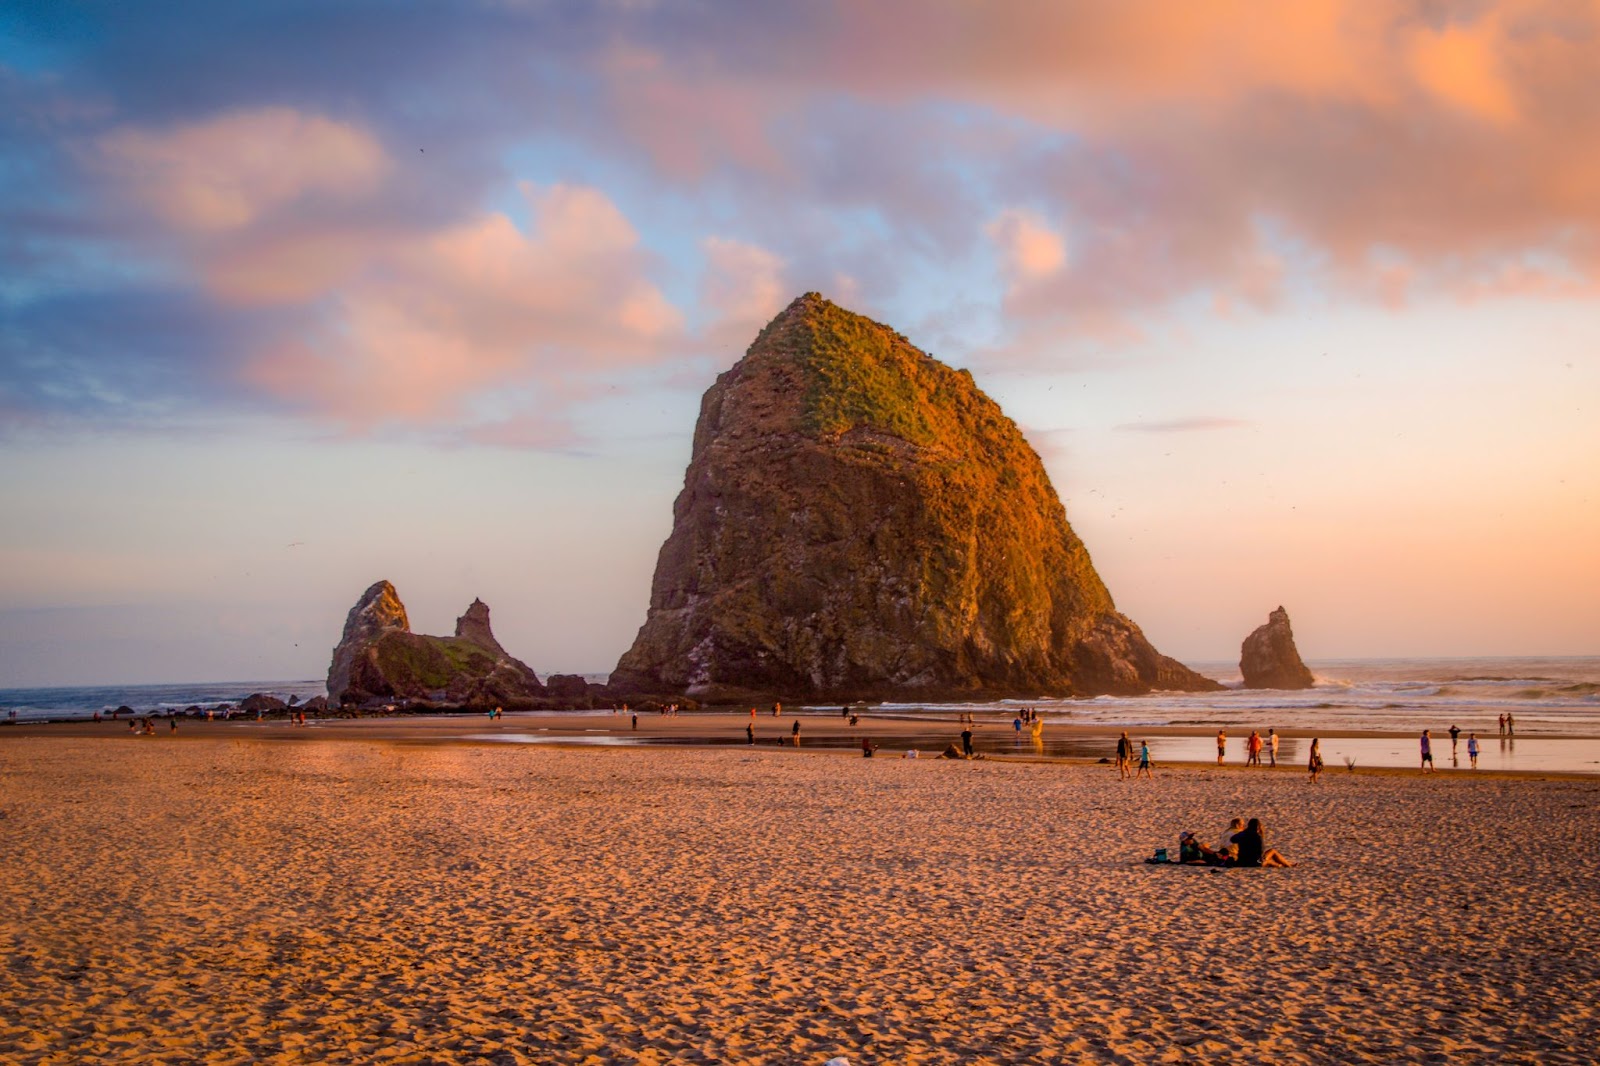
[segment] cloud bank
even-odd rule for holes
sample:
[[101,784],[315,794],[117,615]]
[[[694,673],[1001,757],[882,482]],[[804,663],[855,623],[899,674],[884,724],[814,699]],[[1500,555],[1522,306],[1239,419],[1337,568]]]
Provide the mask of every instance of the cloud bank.
[[[715,6],[623,4],[394,9],[351,3],[166,6],[157,14],[102,8],[65,21],[23,10],[0,57],[0,416],[12,428],[57,418],[137,419],[193,401],[290,414],[352,433],[413,429],[545,445],[571,434],[570,409],[595,391],[698,360],[726,364],[771,313],[802,288],[844,289],[867,310],[967,345],[966,356],[1052,366],[1079,344],[1115,344],[1189,308],[1273,313],[1296,302],[1593,298],[1600,269],[1600,2],[1311,0],[1299,4],[909,2]],[[969,308],[984,328],[949,330],[951,307]]]

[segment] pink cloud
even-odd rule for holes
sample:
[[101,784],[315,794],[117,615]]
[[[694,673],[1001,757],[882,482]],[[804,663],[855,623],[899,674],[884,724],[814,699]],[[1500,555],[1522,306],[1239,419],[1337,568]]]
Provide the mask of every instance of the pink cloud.
[[[695,176],[729,164],[795,184],[807,177],[772,165],[769,154],[804,159],[789,143],[808,105],[842,98],[895,111],[919,103],[975,109],[1062,135],[1052,156],[1019,162],[990,156],[980,162],[1001,167],[1005,197],[1033,208],[1031,216],[1008,210],[987,227],[1003,261],[1008,313],[1089,324],[1101,335],[1136,329],[1115,322],[1202,293],[1219,308],[1275,306],[1295,270],[1332,292],[1393,303],[1429,294],[1474,298],[1531,251],[1560,260],[1554,272],[1600,276],[1600,142],[1591,133],[1600,126],[1600,4],[1518,0],[1445,6],[1420,0],[1310,0],[1284,5],[1231,0],[1175,5],[1169,2],[988,4],[972,0],[886,0],[870,5],[837,3],[820,18],[783,20],[784,47],[756,52],[743,47],[749,26],[697,47],[652,48],[638,68],[605,70],[626,129],[651,126],[643,144],[660,158],[663,145],[692,146]],[[948,204],[893,202],[890,209],[937,227]],[[924,146],[934,157],[952,148],[942,139]]]
[[706,330],[707,339],[718,348],[741,350],[756,334],[794,295],[785,277],[785,263],[779,256],[754,244],[720,237],[708,237],[700,244],[707,263],[701,286],[701,304],[716,317]]
[[347,201],[374,190],[390,166],[379,142],[364,130],[320,116],[281,107],[232,112],[205,121],[159,130],[120,128],[97,142],[101,166],[125,183],[130,193],[169,224],[185,232],[216,233],[247,227],[273,210],[313,196]]
[[590,374],[600,369],[649,364],[671,351],[681,341],[682,317],[647,276],[649,261],[629,223],[605,195],[586,187],[560,185],[547,188],[523,187],[534,220],[526,232],[505,214],[492,213],[410,240],[383,239],[375,244],[359,273],[325,295],[331,307],[317,332],[264,352],[247,368],[248,379],[283,401],[361,430],[380,423],[440,424],[463,419],[475,396],[497,389]]

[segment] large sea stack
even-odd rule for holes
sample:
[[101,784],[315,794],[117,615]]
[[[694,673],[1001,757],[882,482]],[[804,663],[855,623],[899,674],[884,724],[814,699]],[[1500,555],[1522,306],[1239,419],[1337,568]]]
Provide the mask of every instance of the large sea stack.
[[769,694],[818,700],[1129,694],[1157,689],[1211,690],[1220,686],[1156,651],[1132,621],[1117,612],[1039,461],[1017,428],[970,378],[921,352],[895,331],[808,293],[781,312],[703,398],[684,488],[674,503],[674,528],[659,554],[647,620],[611,677],[616,692],[685,693],[702,700],[746,700]]
[[505,652],[491,631],[488,605],[476,599],[457,621],[455,637],[439,637],[411,633],[408,617],[393,585],[385,580],[371,585],[349,612],[341,641],[333,653],[327,684],[330,701],[336,704],[401,699],[459,706],[522,706],[546,692],[533,670]]
[[1303,689],[1313,687],[1315,678],[1302,661],[1295,644],[1289,618],[1285,609],[1281,605],[1269,614],[1268,622],[1252,632],[1242,644],[1240,666],[1244,687],[1254,689]]

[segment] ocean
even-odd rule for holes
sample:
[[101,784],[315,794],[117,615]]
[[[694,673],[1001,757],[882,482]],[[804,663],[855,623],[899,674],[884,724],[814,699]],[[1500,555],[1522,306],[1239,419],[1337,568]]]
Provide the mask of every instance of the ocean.
[[[873,716],[955,717],[963,712],[1007,716],[1024,706],[1034,707],[1046,722],[1101,727],[1109,733],[1152,727],[1176,727],[1206,731],[1205,737],[1148,737],[1155,759],[1208,761],[1216,755],[1211,733],[1224,729],[1230,736],[1229,762],[1242,760],[1243,739],[1251,729],[1306,732],[1312,734],[1389,733],[1387,738],[1324,739],[1322,748],[1329,770],[1342,769],[1348,759],[1360,766],[1404,766],[1417,764],[1416,736],[1424,727],[1434,731],[1436,757],[1442,766],[1451,766],[1452,750],[1446,730],[1454,724],[1463,732],[1454,756],[1464,766],[1466,739],[1476,732],[1482,749],[1480,765],[1487,769],[1600,771],[1600,656],[1353,659],[1309,661],[1318,684],[1305,691],[1243,690],[1236,662],[1192,662],[1187,665],[1229,687],[1225,691],[1205,694],[1159,693],[1144,696],[992,701],[942,704],[890,703],[874,706]],[[0,689],[0,720],[13,711],[18,721],[84,719],[126,704],[143,714],[235,703],[255,692],[302,700],[326,693],[322,680]],[[1305,741],[1284,738],[1279,761],[1303,763]],[[1082,755],[1083,744],[1059,734],[1046,753]],[[1497,719],[1503,712],[1515,716],[1515,738],[1501,738]]]

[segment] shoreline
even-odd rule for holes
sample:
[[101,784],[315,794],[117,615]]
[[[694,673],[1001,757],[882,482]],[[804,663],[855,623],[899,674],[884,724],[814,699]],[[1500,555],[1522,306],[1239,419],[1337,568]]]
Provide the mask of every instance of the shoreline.
[[[156,737],[139,737],[126,728],[129,720],[26,722],[0,728],[0,743],[28,738],[185,741],[218,737],[289,742],[314,739],[644,750],[795,751],[790,742],[793,722],[802,722],[800,751],[859,758],[862,737],[880,746],[879,758],[902,758],[907,747],[916,747],[922,758],[937,758],[948,742],[959,744],[960,724],[942,716],[865,717],[854,727],[837,715],[786,712],[781,715],[696,711],[673,715],[641,714],[636,732],[628,715],[606,711],[509,712],[494,721],[481,714],[428,714],[312,719],[302,729],[283,719],[181,719],[174,733],[165,718],[155,718]],[[1320,732],[1287,728],[1278,732],[1285,745],[1277,768],[1244,766],[1244,734],[1230,733],[1227,761],[1219,766],[1210,755],[1216,731],[1191,726],[1129,727],[1130,737],[1150,739],[1155,753],[1163,740],[1187,757],[1158,756],[1157,766],[1306,774],[1302,745],[1314,736],[1323,740],[1326,775],[1350,773],[1336,754],[1344,741],[1361,751],[1400,745],[1406,760],[1415,760],[1416,733],[1363,730]],[[1044,738],[1055,750],[1034,750],[1026,733],[1016,734],[1008,717],[976,715],[974,740],[982,757],[996,761],[1096,765],[1111,758],[1119,728],[1103,725],[1050,723]],[[1434,736],[1439,775],[1592,778],[1600,774],[1600,735],[1525,733],[1512,738],[1480,737],[1486,760],[1520,741],[1524,752],[1558,742],[1572,761],[1592,755],[1596,768],[1465,766],[1465,733],[1459,749],[1460,766],[1451,767],[1448,736]],[[1357,762],[1356,774],[1421,774],[1410,762]],[[755,724],[758,743],[746,744],[745,725]]]

